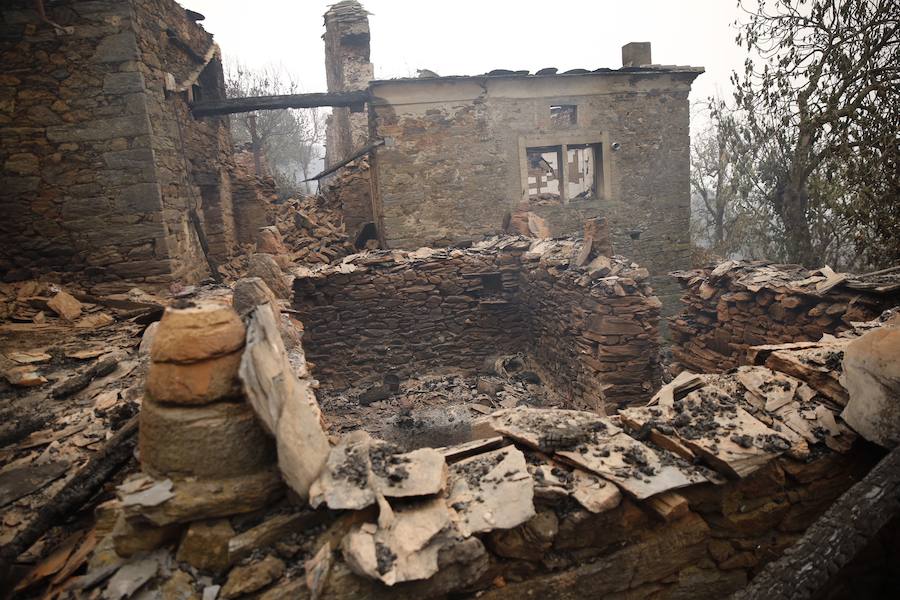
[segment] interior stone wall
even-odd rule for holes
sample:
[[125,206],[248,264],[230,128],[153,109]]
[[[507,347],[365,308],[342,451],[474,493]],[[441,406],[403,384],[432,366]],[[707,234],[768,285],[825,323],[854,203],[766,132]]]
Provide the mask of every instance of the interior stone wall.
[[340,388],[379,381],[387,371],[410,377],[453,367],[473,371],[483,368],[485,358],[519,351],[533,357],[538,369],[571,406],[602,411],[610,406],[631,404],[648,399],[657,379],[659,301],[644,281],[646,271],[619,260],[610,261],[616,272],[593,277],[569,263],[581,242],[539,242],[518,238],[502,238],[466,249],[424,250],[417,252],[373,252],[346,258],[343,264],[301,273],[295,278],[293,305],[305,327],[304,346],[315,373],[325,386]]
[[348,273],[333,271],[321,277],[297,278],[294,283],[294,305],[305,328],[304,345],[315,374],[326,386],[338,388],[381,379],[389,371],[405,377],[426,374],[447,366],[476,371],[488,356],[515,352],[525,346],[527,327],[513,300],[519,279],[514,272],[503,278],[502,288],[496,292],[486,291],[479,273],[500,273],[502,255],[458,251],[444,253],[438,258],[396,264],[390,254],[377,254],[359,261],[360,268]]
[[[624,277],[609,284],[592,280],[576,270],[562,269],[537,260],[525,262],[521,270],[520,298],[529,328],[529,354],[536,359],[557,389],[567,394],[569,406],[591,410],[631,405],[647,399],[659,380],[658,365],[658,330],[660,302],[648,285],[631,277]],[[645,269],[636,276],[647,274]]]

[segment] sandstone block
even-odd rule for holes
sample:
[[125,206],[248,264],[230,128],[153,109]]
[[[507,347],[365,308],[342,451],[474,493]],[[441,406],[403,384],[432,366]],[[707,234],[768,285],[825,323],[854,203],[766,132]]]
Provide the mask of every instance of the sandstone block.
[[228,546],[229,540],[236,534],[227,518],[211,521],[200,521],[192,523],[185,534],[177,551],[176,559],[185,562],[198,569],[218,573],[227,569],[230,563],[229,559]]
[[61,290],[52,298],[47,303],[48,307],[66,321],[74,322],[81,314],[82,310],[82,304],[72,296],[66,292]]
[[165,406],[146,396],[141,408],[139,441],[141,462],[144,470],[154,476],[195,477],[214,479],[244,475],[264,469],[273,464],[275,455],[273,441],[260,427],[251,408],[245,403],[220,402],[195,407]]
[[248,265],[248,276],[261,278],[278,298],[289,298],[291,293],[290,288],[280,267],[272,255],[260,253],[251,254]]
[[238,350],[243,346],[246,330],[237,313],[230,306],[208,303],[204,303],[185,308],[168,308],[162,319],[151,350],[151,359],[155,362],[189,363],[229,354]]
[[250,312],[257,306],[269,303],[272,305],[274,312],[278,310],[279,303],[277,298],[261,277],[247,277],[239,280],[235,283],[233,290],[233,298],[232,302],[235,309],[239,314],[243,315]]
[[868,440],[889,448],[896,447],[900,442],[900,327],[887,326],[869,332],[849,344],[844,351],[841,384],[849,390],[849,401],[841,416],[851,427]]
[[226,355],[188,364],[155,362],[150,364],[146,382],[146,391],[155,400],[160,402],[187,405],[199,405],[239,397],[240,393],[240,385],[237,378],[242,352],[237,351]]
[[270,555],[261,561],[245,566],[237,567],[231,571],[227,580],[220,593],[220,598],[227,600],[255,592],[265,587],[282,576],[285,570],[284,562]]

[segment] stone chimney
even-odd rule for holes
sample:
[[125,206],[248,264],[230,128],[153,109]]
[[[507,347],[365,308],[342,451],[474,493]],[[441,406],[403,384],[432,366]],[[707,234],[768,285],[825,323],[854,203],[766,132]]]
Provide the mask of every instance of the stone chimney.
[[[370,60],[370,35],[367,11],[355,0],[344,0],[331,6],[324,16],[326,32],[324,36],[327,85],[328,93],[365,90],[374,77],[373,66]],[[368,120],[365,112],[352,113],[349,108],[334,108],[326,129],[326,166],[331,166],[366,144],[368,139]]]
[[622,67],[638,67],[652,64],[651,55],[651,42],[632,42],[622,46]]

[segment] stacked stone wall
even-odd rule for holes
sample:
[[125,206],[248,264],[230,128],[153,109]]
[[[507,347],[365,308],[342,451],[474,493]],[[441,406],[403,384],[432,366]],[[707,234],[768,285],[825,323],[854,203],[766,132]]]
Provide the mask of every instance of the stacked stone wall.
[[105,1],[49,6],[49,16],[60,25],[73,28],[72,34],[60,34],[38,20],[31,1],[19,0],[3,4],[4,35],[0,47],[4,73],[0,77],[0,158],[4,181],[0,195],[2,252],[0,262],[8,280],[23,279],[41,272],[59,273],[62,279],[79,272],[99,281],[114,281],[128,275],[133,281],[156,281],[172,271],[166,230],[160,218],[162,208],[161,190],[154,163],[150,118],[131,3]]
[[567,394],[572,407],[593,410],[633,404],[646,399],[658,380],[658,328],[660,303],[644,280],[646,269],[632,270],[626,278],[613,276],[599,282],[580,273],[538,261],[522,263],[520,296],[530,331],[529,353],[550,377],[556,389]]
[[60,31],[40,22],[32,1],[13,0],[2,7],[0,54],[5,68],[0,80],[0,159],[3,183],[0,193],[0,209],[6,217],[0,225],[0,270],[9,282],[45,274],[63,280],[89,280],[98,292],[122,290],[136,285],[161,286],[173,280],[196,281],[209,274],[197,233],[191,222],[189,209],[196,208],[213,257],[226,260],[236,248],[235,211],[231,201],[232,143],[226,117],[194,119],[189,110],[189,91],[167,92],[167,81],[213,99],[223,91],[222,63],[213,52],[213,39],[173,0],[138,0],[48,4],[48,17],[67,30]]
[[317,375],[326,386],[342,387],[378,381],[388,371],[407,377],[450,367],[473,371],[483,368],[485,358],[516,352],[527,354],[569,406],[598,410],[647,400],[657,381],[659,301],[644,282],[646,271],[616,258],[602,272],[603,277],[569,265],[571,258],[580,248],[580,242],[533,242],[519,238],[501,238],[463,250],[423,250],[416,252],[373,252],[346,258],[342,264],[299,274],[294,283],[294,306],[306,328],[304,347]]
[[[404,376],[420,375],[445,367],[477,370],[487,357],[516,351],[525,347],[528,331],[525,321],[514,300],[519,278],[515,270],[504,271],[503,260],[515,261],[510,255],[438,251],[441,257],[395,264],[391,254],[377,253],[359,260],[360,269],[348,273],[334,272],[319,278],[297,278],[294,285],[294,304],[305,327],[305,346],[316,375],[326,385],[339,387],[377,380],[388,372]],[[496,274],[502,281],[497,291],[485,290],[481,273]]]
[[751,346],[792,342],[817,341],[825,334],[836,334],[851,329],[851,323],[873,319],[887,309],[900,305],[900,284],[893,275],[866,277],[831,273],[831,280],[819,271],[810,271],[795,265],[772,265],[767,263],[729,261],[697,270],[673,273],[684,289],[682,312],[670,318],[674,358],[685,367],[698,372],[721,372],[749,362],[747,352]]

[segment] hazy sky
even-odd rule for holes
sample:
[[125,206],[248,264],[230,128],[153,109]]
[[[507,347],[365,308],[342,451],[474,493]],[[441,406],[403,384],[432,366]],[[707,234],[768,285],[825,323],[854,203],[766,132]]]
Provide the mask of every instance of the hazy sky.
[[[701,100],[715,93],[730,96],[729,72],[742,66],[744,52],[734,44],[735,30],[731,24],[741,15],[735,0],[586,0],[578,1],[492,0],[362,0],[370,14],[371,54],[377,79],[414,75],[417,68],[427,68],[441,75],[472,75],[498,68],[535,71],[543,67],[574,68],[621,67],[621,46],[630,41],[651,41],[654,63],[706,67],[706,72],[695,81],[691,100]],[[326,92],[322,16],[332,1],[309,0],[180,0],[183,5],[207,16],[202,25],[215,36],[227,61],[234,58],[249,66],[280,65],[290,72],[305,92]]]

